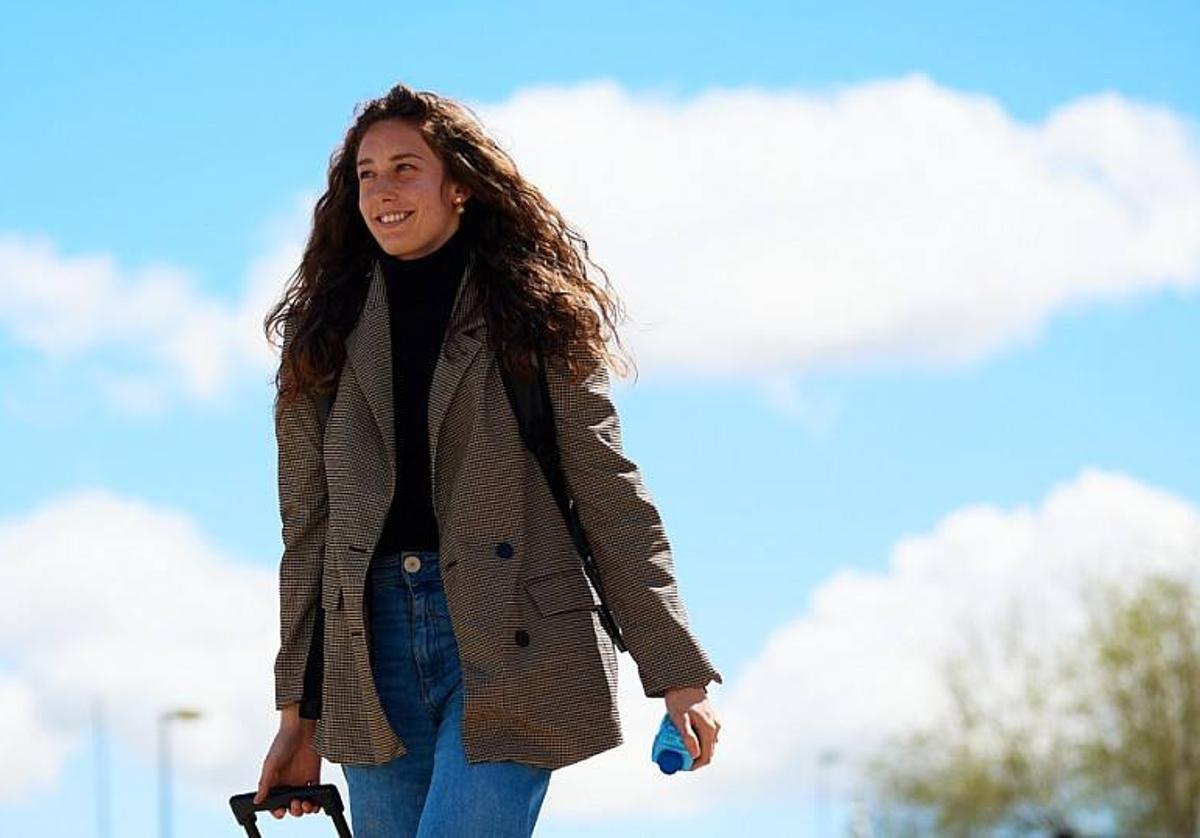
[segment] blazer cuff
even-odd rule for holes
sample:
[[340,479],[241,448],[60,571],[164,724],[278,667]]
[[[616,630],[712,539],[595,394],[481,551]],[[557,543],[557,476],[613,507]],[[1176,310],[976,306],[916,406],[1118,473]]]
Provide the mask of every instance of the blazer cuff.
[[649,673],[639,667],[639,675],[646,698],[664,698],[668,689],[687,686],[703,687],[707,690],[707,684],[714,681],[723,684],[723,678],[719,671],[703,660],[692,668],[675,667],[663,672]]

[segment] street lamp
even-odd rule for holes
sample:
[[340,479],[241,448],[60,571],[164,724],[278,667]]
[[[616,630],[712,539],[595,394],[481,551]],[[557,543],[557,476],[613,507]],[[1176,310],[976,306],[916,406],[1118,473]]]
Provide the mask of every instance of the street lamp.
[[159,783],[160,789],[160,838],[171,838],[170,778],[169,723],[175,720],[190,721],[201,718],[201,713],[196,710],[183,708],[162,712],[158,719]]
[[831,835],[829,820],[830,813],[829,808],[830,804],[829,773],[830,767],[840,759],[840,754],[835,748],[825,748],[818,754],[818,781],[819,817],[818,834],[823,838]]
[[95,751],[96,785],[96,830],[97,838],[107,838],[111,834],[108,771],[106,747],[106,727],[105,712],[103,700],[97,697],[92,701],[92,726]]

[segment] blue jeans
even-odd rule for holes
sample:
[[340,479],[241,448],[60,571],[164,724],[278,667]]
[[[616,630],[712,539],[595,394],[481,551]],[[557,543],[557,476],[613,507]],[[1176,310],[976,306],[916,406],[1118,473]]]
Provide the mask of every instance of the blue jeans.
[[341,764],[349,790],[350,817],[355,838],[430,838],[474,836],[493,838],[528,838],[532,832],[549,783],[551,770],[508,760],[467,763],[461,736],[464,696],[460,664],[435,550],[407,550],[373,557],[368,574],[372,673],[388,720],[407,747],[407,753],[381,765]]

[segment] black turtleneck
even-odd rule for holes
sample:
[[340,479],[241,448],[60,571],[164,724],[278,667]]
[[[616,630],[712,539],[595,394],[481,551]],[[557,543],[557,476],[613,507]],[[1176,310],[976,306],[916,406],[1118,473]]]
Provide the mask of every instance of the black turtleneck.
[[391,339],[397,472],[394,497],[375,553],[379,554],[411,549],[435,550],[440,544],[431,495],[428,412],[429,392],[436,361],[442,346],[453,302],[470,249],[462,226],[438,250],[414,259],[400,259],[385,253],[379,254],[386,283]]

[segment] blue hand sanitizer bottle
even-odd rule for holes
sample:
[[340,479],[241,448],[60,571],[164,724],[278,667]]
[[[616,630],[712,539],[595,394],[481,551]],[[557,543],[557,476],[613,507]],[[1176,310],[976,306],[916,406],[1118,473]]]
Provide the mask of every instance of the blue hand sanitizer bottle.
[[664,713],[659,729],[653,743],[651,757],[664,774],[672,774],[679,770],[692,770],[693,759],[668,713]]

